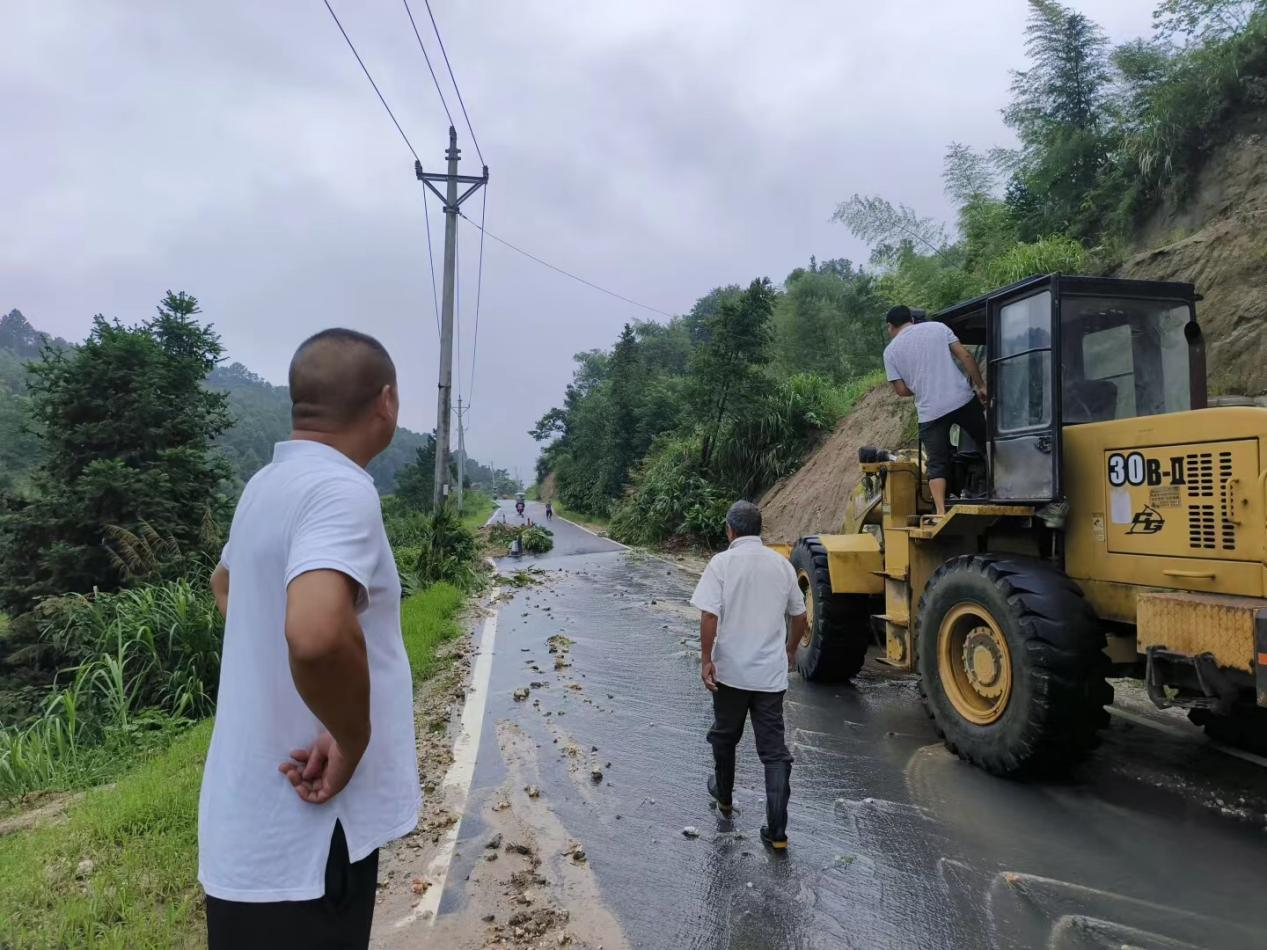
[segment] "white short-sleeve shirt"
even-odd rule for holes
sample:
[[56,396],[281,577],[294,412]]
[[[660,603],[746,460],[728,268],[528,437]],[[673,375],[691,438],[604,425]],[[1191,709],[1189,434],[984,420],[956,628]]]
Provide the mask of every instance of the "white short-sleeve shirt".
[[765,692],[780,692],[787,689],[787,617],[803,614],[806,608],[794,569],[786,558],[763,545],[758,536],[735,538],[728,549],[711,558],[689,602],[696,608],[716,615],[719,619],[713,654],[717,681],[733,688]]
[[914,394],[919,423],[927,423],[940,418],[962,407],[975,397],[970,384],[950,351],[950,346],[960,341],[949,326],[936,320],[910,324],[895,336],[884,350],[883,358],[887,379],[891,382],[901,379]]
[[[210,896],[249,903],[315,899],[324,895],[324,872],[336,819],[342,824],[353,863],[416,826],[420,803],[414,727],[411,672],[401,636],[399,578],[382,520],[378,496],[369,473],[336,449],[310,440],[277,443],[273,460],[250,480],[237,506],[222,561],[229,574],[229,596],[215,724],[205,768],[199,806],[199,879]],[[360,584],[357,608],[366,643],[370,678],[371,740],[348,786],[327,804],[304,803],[278,768],[294,749],[308,746],[324,728],[300,697],[292,679],[284,629],[287,585],[300,574],[319,569],[339,570]]]

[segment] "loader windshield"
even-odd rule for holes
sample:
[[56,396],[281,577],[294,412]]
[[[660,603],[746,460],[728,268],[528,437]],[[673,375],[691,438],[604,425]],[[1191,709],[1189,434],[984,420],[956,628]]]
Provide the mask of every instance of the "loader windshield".
[[1066,425],[1120,419],[1192,409],[1189,326],[1193,318],[1190,304],[1182,301],[1066,296],[1061,303],[1061,356],[1063,421]]

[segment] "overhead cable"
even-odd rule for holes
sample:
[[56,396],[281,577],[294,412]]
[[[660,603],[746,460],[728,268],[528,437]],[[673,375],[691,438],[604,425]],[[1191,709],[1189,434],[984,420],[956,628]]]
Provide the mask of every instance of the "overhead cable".
[[429,0],[424,0],[441,51],[471,137],[481,164],[487,165],[481,151],[453,70],[446,51],[433,13],[431,9]]
[[416,161],[420,161],[417,153],[393,113],[380,90],[330,4],[329,0],[323,0],[324,3],[358,62],[390,118]]
[[479,226],[480,232],[480,239],[478,257],[476,299],[470,375],[468,385],[468,408],[473,401],[476,359],[478,346],[480,309],[482,293],[482,275],[486,212],[487,202],[487,185],[483,192],[482,198],[481,221]]
[[601,292],[624,302],[643,309],[672,319],[675,315],[652,306],[640,302],[608,289],[547,261],[521,248],[502,238],[473,221],[459,210],[459,215],[471,225],[480,229],[483,234],[514,251],[554,271]]
[[434,312],[438,340],[441,336],[440,315],[437,294],[431,231],[428,206],[425,191],[423,195],[424,215],[427,237],[427,244]]
[[425,60],[432,79],[451,127],[454,123],[451,113],[428,54],[417,27],[408,0],[403,0],[410,22]]

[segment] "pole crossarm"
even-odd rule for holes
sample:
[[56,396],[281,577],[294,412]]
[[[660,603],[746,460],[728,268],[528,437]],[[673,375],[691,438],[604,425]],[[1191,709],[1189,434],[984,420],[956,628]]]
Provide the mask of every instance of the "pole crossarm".
[[489,178],[488,169],[485,165],[481,176],[459,175],[451,175],[424,171],[419,160],[415,165],[416,177],[434,194],[439,198],[444,205],[446,211],[450,210],[447,197],[432,182],[439,182],[447,184],[451,181],[457,183],[471,186],[458,197],[454,209],[459,207],[482,186],[487,185]]

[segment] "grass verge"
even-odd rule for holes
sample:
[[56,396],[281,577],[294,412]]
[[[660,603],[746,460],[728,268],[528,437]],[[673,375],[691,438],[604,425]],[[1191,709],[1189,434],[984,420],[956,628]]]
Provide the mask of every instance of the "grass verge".
[[491,497],[480,491],[468,490],[464,494],[461,522],[467,528],[473,531],[484,525],[490,515],[496,509],[496,504]]
[[197,851],[197,800],[212,723],[205,721],[181,736],[164,752],[109,786],[95,789],[69,808],[64,821],[0,838],[0,947],[115,947],[122,948],[198,946],[202,941],[203,917],[201,894],[196,883]]
[[606,534],[610,527],[610,518],[578,512],[564,505],[557,497],[553,502],[553,507],[555,514],[596,533]]
[[[86,947],[119,948],[201,947],[205,942],[202,893],[197,881],[197,803],[212,721],[205,720],[181,735],[165,750],[126,772],[114,785],[95,788],[67,808],[63,819],[0,837],[0,948]],[[402,602],[402,634],[416,683],[436,674],[445,661],[437,656],[442,645],[460,635],[457,616],[465,597],[453,585],[438,583]]]
[[402,604],[402,635],[415,682],[429,678],[437,672],[441,663],[436,653],[444,643],[457,637],[461,631],[456,616],[463,602],[463,593],[451,584],[440,582],[406,599]]

